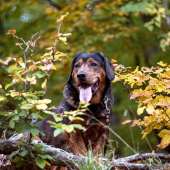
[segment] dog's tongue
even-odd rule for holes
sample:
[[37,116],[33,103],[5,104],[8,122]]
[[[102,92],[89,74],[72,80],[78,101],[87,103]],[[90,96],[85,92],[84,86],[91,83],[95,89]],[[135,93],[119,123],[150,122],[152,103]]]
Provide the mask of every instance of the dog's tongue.
[[81,87],[80,92],[79,98],[81,102],[84,101],[86,101],[87,104],[91,99],[92,97],[92,93],[91,86],[90,87],[84,88]]

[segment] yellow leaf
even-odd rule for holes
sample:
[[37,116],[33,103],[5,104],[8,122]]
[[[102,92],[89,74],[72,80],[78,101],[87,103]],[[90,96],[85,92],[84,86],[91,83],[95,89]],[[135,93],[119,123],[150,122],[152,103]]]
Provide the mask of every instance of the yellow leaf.
[[156,84],[155,88],[157,89],[157,93],[158,92],[166,91],[166,86],[165,86],[162,84]]
[[142,114],[144,110],[146,107],[144,106],[142,107],[141,107],[137,109],[137,113],[138,115]]
[[20,96],[19,92],[14,92],[12,91],[10,95],[12,96],[10,97],[13,97]]
[[152,96],[153,92],[154,91],[144,91],[144,94],[143,95],[147,97],[148,97]]
[[67,39],[66,37],[65,37],[59,37],[59,41],[60,39],[64,44],[68,44],[66,43]]
[[44,90],[46,87],[47,79],[45,79],[45,80],[42,84],[41,86]]
[[134,73],[137,73],[138,71],[139,66],[138,65],[134,71]]
[[149,113],[147,114],[152,114],[154,111],[155,110],[153,105],[149,103],[147,106],[146,111]]
[[38,104],[40,105],[36,105],[36,108],[39,110],[46,110],[48,108],[46,104]]
[[113,64],[114,63],[118,61],[114,59],[113,59],[111,59],[111,63]]
[[158,82],[159,81],[155,78],[152,78],[149,82],[150,85],[152,86],[157,84]]
[[170,135],[168,134],[169,135],[165,135],[162,139],[160,144],[160,148],[163,149],[167,147],[170,143]]
[[38,100],[39,103],[43,104],[47,104],[51,103],[51,100],[49,99],[45,99],[41,100]]
[[167,66],[167,63],[164,63],[161,61],[157,63],[159,65],[163,67]]
[[162,138],[166,135],[169,135],[170,137],[170,130],[165,129],[163,130],[160,132],[159,132],[158,136]]
[[51,71],[52,69],[55,70],[56,70],[56,66],[54,65],[51,67]]
[[51,165],[48,161],[44,160],[48,166],[52,166]]
[[70,33],[67,33],[63,34],[63,36],[70,36],[72,34]]
[[62,15],[61,16],[58,20],[57,18],[57,22],[59,22],[63,21],[63,19],[70,13],[67,12],[66,14]]

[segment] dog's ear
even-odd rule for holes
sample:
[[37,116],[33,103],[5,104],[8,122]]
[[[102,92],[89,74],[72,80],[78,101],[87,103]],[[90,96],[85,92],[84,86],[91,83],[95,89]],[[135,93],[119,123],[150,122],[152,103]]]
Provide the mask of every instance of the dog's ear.
[[106,72],[107,77],[111,82],[115,77],[115,71],[113,66],[109,60],[104,56],[102,52],[100,52],[100,55],[103,57],[104,61],[104,68]]
[[70,74],[68,78],[67,83],[69,83],[71,81],[72,77],[72,73],[75,63],[77,57],[81,54],[83,53],[78,53],[74,59],[73,60],[71,65],[71,69]]

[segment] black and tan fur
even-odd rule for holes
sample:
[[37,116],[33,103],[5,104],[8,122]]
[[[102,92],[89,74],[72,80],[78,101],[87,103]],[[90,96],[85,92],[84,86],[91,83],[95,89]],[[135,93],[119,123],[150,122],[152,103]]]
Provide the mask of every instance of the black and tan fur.
[[[45,136],[40,135],[41,140],[46,143],[55,147],[60,148],[69,152],[71,152],[77,155],[84,155],[91,147],[94,154],[99,154],[103,145],[106,135],[106,128],[100,124],[95,120],[96,118],[100,121],[105,124],[106,123],[105,112],[106,107],[104,103],[106,96],[108,99],[108,107],[112,112],[113,100],[114,100],[113,95],[111,92],[111,82],[114,78],[114,69],[110,61],[99,52],[94,53],[79,53],[74,59],[71,68],[71,72],[66,85],[63,92],[63,96],[64,98],[62,102],[58,105],[54,111],[56,113],[64,113],[64,111],[72,111],[77,109],[79,105],[79,87],[81,86],[85,87],[91,85],[97,81],[99,82],[98,88],[96,92],[92,96],[90,102],[90,106],[88,106],[89,111],[87,110],[85,115],[83,115],[84,121],[78,120],[71,122],[65,117],[62,123],[69,124],[71,123],[80,124],[87,129],[84,131],[76,129],[76,133],[72,132],[70,133],[64,132],[56,137],[53,136],[54,128],[50,127],[50,123],[47,123],[48,120],[55,121],[52,115],[48,115],[47,118],[38,123],[40,130],[44,132]],[[91,115],[92,113],[95,118],[95,119],[91,119],[92,118],[87,115]]]

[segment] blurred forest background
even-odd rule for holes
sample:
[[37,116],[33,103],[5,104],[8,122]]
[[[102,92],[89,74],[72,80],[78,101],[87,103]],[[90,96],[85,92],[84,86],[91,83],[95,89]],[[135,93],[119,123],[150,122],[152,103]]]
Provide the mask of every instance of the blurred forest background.
[[[101,51],[107,58],[117,60],[119,64],[122,64],[127,67],[132,67],[132,71],[138,66],[152,67],[157,65],[157,62],[162,61],[169,63],[170,59],[169,55],[170,51],[169,47],[169,29],[164,14],[169,14],[168,5],[168,0],[161,1],[157,0],[146,0],[142,1],[138,0],[65,0],[28,0],[24,1],[20,0],[1,0],[0,5],[0,60],[8,56],[18,57],[24,54],[19,47],[14,45],[19,41],[10,35],[6,35],[7,31],[13,29],[17,31],[16,35],[23,38],[26,41],[30,40],[32,34],[42,31],[42,37],[39,41],[37,50],[34,52],[34,56],[38,58],[48,51],[45,49],[52,46],[57,32],[58,26],[56,20],[62,14],[69,12],[62,27],[62,32],[70,32],[73,34],[68,38],[67,45],[59,44],[58,49],[66,54],[69,58],[62,58],[57,64],[57,71],[52,73],[48,87],[47,98],[52,99],[52,104],[57,106],[62,99],[62,92],[68,77],[72,60],[78,52],[97,52]],[[136,114],[137,104],[129,98],[129,94],[120,82],[117,82],[112,84],[112,89],[115,99],[113,110],[113,115],[111,125],[112,129],[118,134],[130,145],[137,151],[150,152],[156,150],[159,140],[155,133],[153,132],[147,136],[149,142],[151,146],[150,148],[145,138],[142,141],[141,129],[138,127],[131,128],[129,124],[121,125],[121,123],[127,119],[134,119],[140,117]],[[111,138],[112,149],[114,148],[125,156],[133,153],[118,139],[112,135]],[[0,69],[1,85],[8,84],[9,80],[0,62]],[[0,108],[10,108],[12,111],[18,103],[8,102],[0,103]],[[41,88],[39,83],[34,88]],[[2,128],[0,134],[2,134]]]

